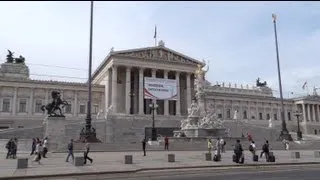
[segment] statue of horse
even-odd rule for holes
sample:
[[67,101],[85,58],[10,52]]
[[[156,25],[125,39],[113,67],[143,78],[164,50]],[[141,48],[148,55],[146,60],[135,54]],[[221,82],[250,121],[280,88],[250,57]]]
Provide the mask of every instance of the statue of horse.
[[[63,114],[61,109],[62,108],[69,104],[67,103],[69,102],[61,100],[60,96],[60,92],[56,91],[52,91],[52,96],[53,100],[52,102],[42,106],[41,109],[43,112],[47,111],[48,116],[51,117],[66,117]],[[61,108],[59,107],[61,106]],[[58,114],[57,112],[58,110]]]

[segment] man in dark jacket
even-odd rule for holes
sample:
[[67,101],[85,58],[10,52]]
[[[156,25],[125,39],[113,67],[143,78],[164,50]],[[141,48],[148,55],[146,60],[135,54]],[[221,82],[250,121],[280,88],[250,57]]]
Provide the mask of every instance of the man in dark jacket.
[[237,140],[235,145],[234,152],[236,156],[236,162],[237,164],[242,156],[243,151],[242,146],[240,143],[240,140]]
[[146,140],[145,137],[142,141],[142,147],[144,154],[143,156],[146,156]]
[[264,145],[263,144],[261,155],[260,153],[260,158],[262,158],[262,156],[264,153],[267,161],[269,158],[269,144],[267,139]]
[[68,154],[66,160],[67,163],[69,161],[69,157],[71,156],[73,161],[74,161],[73,148],[73,139],[71,139],[69,144],[68,145]]
[[6,160],[7,159],[11,156],[12,150],[12,146],[13,140],[11,139],[7,142],[6,146],[7,152]]

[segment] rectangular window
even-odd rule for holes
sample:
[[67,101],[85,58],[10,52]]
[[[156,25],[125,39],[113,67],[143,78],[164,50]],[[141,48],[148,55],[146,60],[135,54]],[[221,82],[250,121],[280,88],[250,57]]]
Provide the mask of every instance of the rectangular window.
[[291,121],[291,114],[292,113],[288,112],[288,120]]
[[80,105],[80,113],[83,114],[85,113],[85,105]]
[[94,106],[93,104],[93,111],[92,109],[93,113],[93,114],[97,114],[99,111],[99,106],[95,104]]
[[5,112],[10,112],[10,99],[6,98],[4,100],[3,98],[3,102],[2,111]]
[[267,116],[267,120],[270,120],[270,114],[267,114],[266,118]]
[[27,102],[27,100],[25,99],[20,99],[19,108],[19,112],[26,112]]
[[263,117],[262,113],[259,113],[259,119],[262,120],[263,118]]
[[41,109],[42,104],[43,106],[42,101],[43,100],[36,100],[35,105],[35,112],[38,113],[42,112]]
[[247,119],[247,112],[245,110],[243,113],[243,118],[246,119]]
[[65,106],[65,113],[71,113],[71,111],[72,107],[71,102],[67,102],[69,103]]
[[227,119],[230,119],[231,117],[231,112],[230,111],[232,110],[228,109],[227,112]]
[[274,114],[274,120],[277,120],[277,114]]

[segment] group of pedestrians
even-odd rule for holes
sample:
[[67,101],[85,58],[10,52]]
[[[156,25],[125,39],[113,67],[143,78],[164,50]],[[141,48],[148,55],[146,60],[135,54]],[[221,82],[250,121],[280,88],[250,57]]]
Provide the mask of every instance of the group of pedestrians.
[[[237,163],[243,163],[244,159],[244,155],[243,151],[244,151],[240,142],[240,140],[237,140],[235,146],[234,151],[234,155],[233,160]],[[267,140],[266,140],[262,147],[262,150],[260,154],[260,157],[261,159],[264,154],[266,159],[267,162],[271,161],[275,161],[273,160],[274,156],[270,153],[269,141]],[[257,149],[254,141],[252,139],[251,143],[250,141],[249,150],[252,154],[253,161],[258,161],[258,156],[256,153]]]
[[[84,164],[88,163],[87,162],[87,160],[89,160],[91,164],[93,161],[93,159],[89,157],[90,148],[90,144],[85,140],[84,151],[83,149]],[[68,149],[68,153],[65,161],[68,162],[69,162],[69,158],[71,157],[72,158],[72,162],[74,162],[74,155],[73,151],[74,145],[73,139],[72,138],[68,144],[67,149]]]
[[39,162],[37,163],[41,164],[41,159],[43,158],[47,158],[48,148],[48,138],[46,137],[42,140],[41,140],[38,138],[33,138],[32,141],[32,149],[30,155],[35,155],[33,161],[34,162]]
[[214,147],[211,139],[208,139],[208,151],[211,155],[211,151],[215,148],[214,157],[213,156],[214,161],[220,161],[221,159],[221,153],[225,153],[225,148],[226,142],[225,140],[221,138],[217,138],[215,146]]
[[16,159],[17,150],[18,146],[18,139],[16,138],[12,139],[10,139],[6,144],[7,153],[6,158],[6,159],[13,158],[11,159]]

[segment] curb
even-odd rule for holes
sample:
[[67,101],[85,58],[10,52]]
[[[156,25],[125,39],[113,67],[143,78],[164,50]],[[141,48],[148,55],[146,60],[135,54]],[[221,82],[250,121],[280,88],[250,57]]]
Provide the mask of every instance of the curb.
[[27,176],[29,175],[21,176],[14,176],[0,177],[0,180],[13,180],[22,179],[39,178],[43,178],[64,177],[76,176],[91,175],[98,175],[117,174],[134,173],[146,171],[167,170],[191,169],[206,168],[219,168],[224,167],[230,168],[241,167],[245,168],[254,167],[258,168],[259,167],[285,166],[298,165],[315,165],[320,164],[320,162],[298,162],[296,163],[285,163],[255,164],[246,164],[242,165],[240,164],[220,165],[212,165],[192,166],[171,167],[147,168],[142,168],[133,170],[117,171],[105,171],[89,172],[69,173],[60,174],[40,175],[33,175]]

